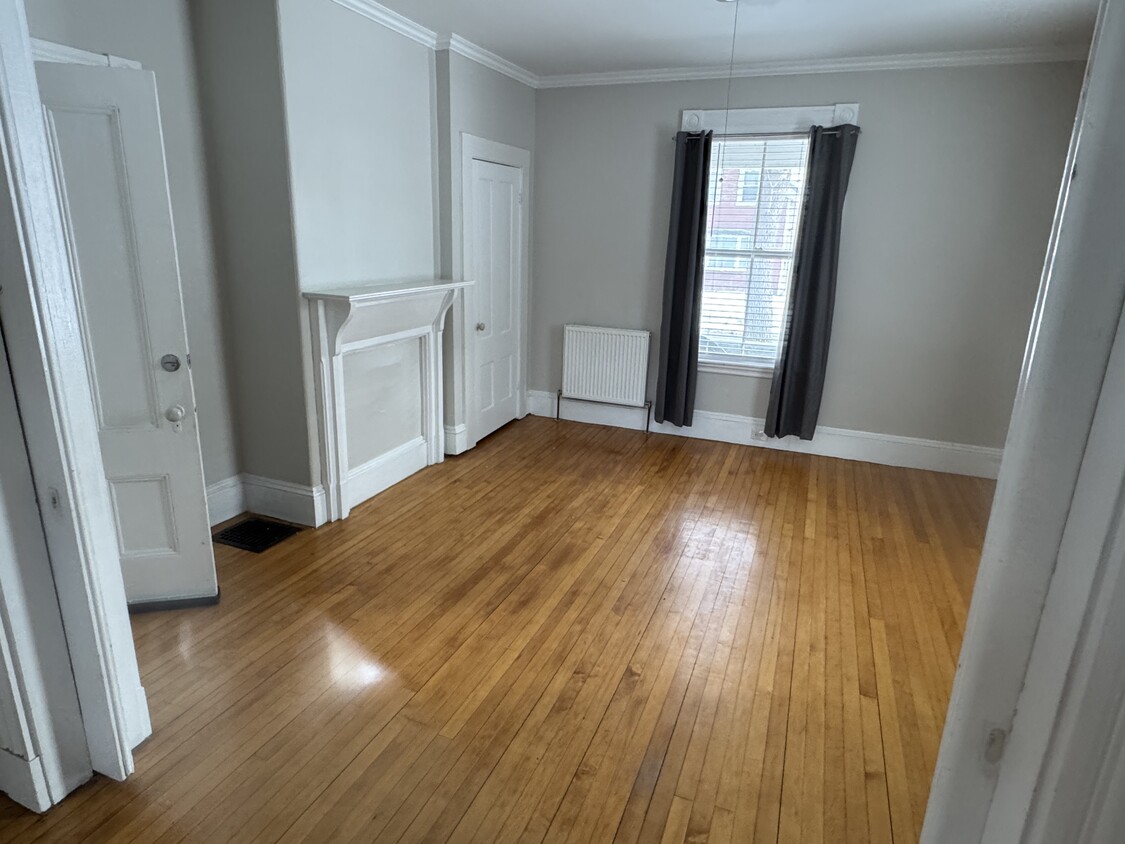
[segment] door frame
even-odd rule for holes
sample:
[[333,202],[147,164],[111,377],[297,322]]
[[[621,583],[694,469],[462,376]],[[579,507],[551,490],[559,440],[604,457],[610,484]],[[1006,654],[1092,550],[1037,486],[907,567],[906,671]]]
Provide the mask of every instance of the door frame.
[[[41,514],[92,767],[117,780],[133,772],[132,749],[152,732],[147,703],[140,679],[120,567],[116,529],[103,468],[76,300],[36,77],[23,0],[0,0],[0,144],[12,213],[0,219],[0,237],[16,249],[5,250],[4,285],[0,310]],[[59,671],[53,664],[39,670]]]
[[[467,277],[470,260],[473,221],[472,212],[472,164],[475,159],[521,170],[522,194],[520,204],[521,226],[521,246],[519,332],[517,391],[517,419],[527,415],[527,371],[530,352],[529,324],[530,320],[531,218],[532,194],[532,153],[528,150],[461,132],[461,192],[460,249],[455,251],[453,265],[455,277],[461,280],[477,281]],[[465,367],[460,390],[454,378],[455,399],[463,400],[470,448],[479,440],[479,399],[476,388],[476,351],[474,322],[476,288],[470,287],[461,299],[461,314],[454,313],[453,324],[454,332],[453,343],[464,350]]]
[[1056,841],[1087,841],[1105,808],[1106,786],[1125,753],[1125,669],[1120,660],[1125,622],[1119,610],[1125,598],[1125,449],[1121,448],[1120,434],[1125,428],[1125,315],[1123,311],[1060,550],[1060,563],[1052,580],[1012,730],[1012,736],[985,829],[985,840],[1016,840],[1012,834],[1019,829],[1026,844],[1049,844]]
[[[1125,92],[1118,83],[1125,64],[1125,0],[1103,0],[1064,176],[1011,423],[922,832],[922,843],[1028,840],[1028,823],[1053,797],[1039,786],[1070,749],[1074,734],[1059,733],[1067,699],[1083,695],[1079,647],[1083,629],[1096,636],[1096,571],[1105,568],[1097,548],[1108,548],[1117,522],[1106,517],[1121,500],[1106,492],[1122,479],[1090,475],[1100,406],[1125,302],[1124,252],[1119,223],[1125,215],[1125,165],[1117,151],[1125,126]],[[1082,524],[1088,526],[1080,544],[1069,539]],[[1050,642],[1039,637],[1054,628]]]
[[[36,811],[44,811],[92,775],[80,705],[70,669],[70,656],[30,467],[30,458],[24,446],[26,434],[20,417],[6,349],[0,335],[0,441],[5,445],[0,451],[0,551],[0,777],[0,788],[19,804]],[[43,671],[38,667],[63,666],[69,670]]]

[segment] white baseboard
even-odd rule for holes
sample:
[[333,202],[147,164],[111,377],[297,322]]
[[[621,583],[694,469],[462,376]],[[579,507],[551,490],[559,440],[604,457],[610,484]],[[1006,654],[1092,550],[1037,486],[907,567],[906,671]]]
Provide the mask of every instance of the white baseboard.
[[0,749],[0,789],[15,802],[37,813],[46,812],[53,804],[41,759],[35,758],[30,760],[24,759],[4,749]]
[[[997,478],[1002,453],[1001,449],[826,427],[818,427],[814,441],[806,441],[791,437],[780,439],[766,438],[763,433],[764,420],[752,417],[696,410],[692,428],[681,428],[668,424],[651,423],[652,432],[839,458],[843,459],[989,478]],[[563,399],[563,417],[568,420],[640,430],[644,429],[645,417],[642,409],[589,404]],[[528,405],[531,415],[555,417],[556,395],[546,391],[528,391]]]
[[243,482],[240,474],[207,486],[206,493],[210,524],[212,527],[235,517],[247,511]]
[[[526,403],[528,414],[538,416],[555,416],[556,406],[556,394],[544,391],[539,391],[529,390],[527,394],[527,401]],[[566,403],[567,408],[571,404],[578,404],[574,402]]]
[[327,503],[324,488],[319,486],[313,487],[246,474],[242,474],[241,480],[245,498],[246,510],[265,516],[308,526],[319,527],[327,522]]
[[349,508],[357,506],[397,483],[420,471],[428,465],[428,449],[426,439],[419,437],[349,472],[344,493]]
[[445,445],[445,453],[451,455],[459,455],[470,449],[467,426],[464,424],[454,426],[444,425]]

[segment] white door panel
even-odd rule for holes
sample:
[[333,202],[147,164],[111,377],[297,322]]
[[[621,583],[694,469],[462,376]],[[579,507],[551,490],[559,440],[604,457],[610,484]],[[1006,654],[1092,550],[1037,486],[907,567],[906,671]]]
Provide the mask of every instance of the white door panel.
[[477,393],[479,406],[477,437],[483,437],[518,417],[518,388],[520,372],[522,293],[522,217],[521,213],[522,173],[520,169],[475,159],[472,163],[471,233],[469,277],[475,281]]
[[[217,585],[206,504],[176,251],[154,75],[145,71],[40,63],[37,71],[63,209],[96,408],[101,447],[116,518],[127,597],[132,602],[215,596]],[[168,372],[160,363],[167,354],[176,357],[180,368]]]

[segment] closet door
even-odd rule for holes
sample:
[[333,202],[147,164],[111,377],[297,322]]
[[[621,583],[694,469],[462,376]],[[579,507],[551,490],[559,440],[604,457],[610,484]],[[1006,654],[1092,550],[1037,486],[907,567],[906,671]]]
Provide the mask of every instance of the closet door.
[[482,438],[518,417],[522,338],[522,211],[522,171],[518,168],[473,159],[470,196],[465,203],[471,216],[467,228],[471,238],[467,258],[467,277],[475,281],[474,300],[476,304],[475,337],[477,392],[479,405],[477,437]]

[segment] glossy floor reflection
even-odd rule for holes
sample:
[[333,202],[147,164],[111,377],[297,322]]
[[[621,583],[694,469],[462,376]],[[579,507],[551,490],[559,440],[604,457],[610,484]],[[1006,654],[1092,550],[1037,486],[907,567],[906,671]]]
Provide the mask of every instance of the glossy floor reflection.
[[302,534],[261,555],[218,547],[223,600],[219,607],[136,617],[133,626],[156,733],[137,753],[137,774],[124,785],[97,778],[41,819],[5,801],[0,808],[0,839],[7,841],[735,841],[915,841],[921,822],[992,492],[992,482],[530,418],[506,428],[466,455],[433,467],[357,509],[348,521]]

